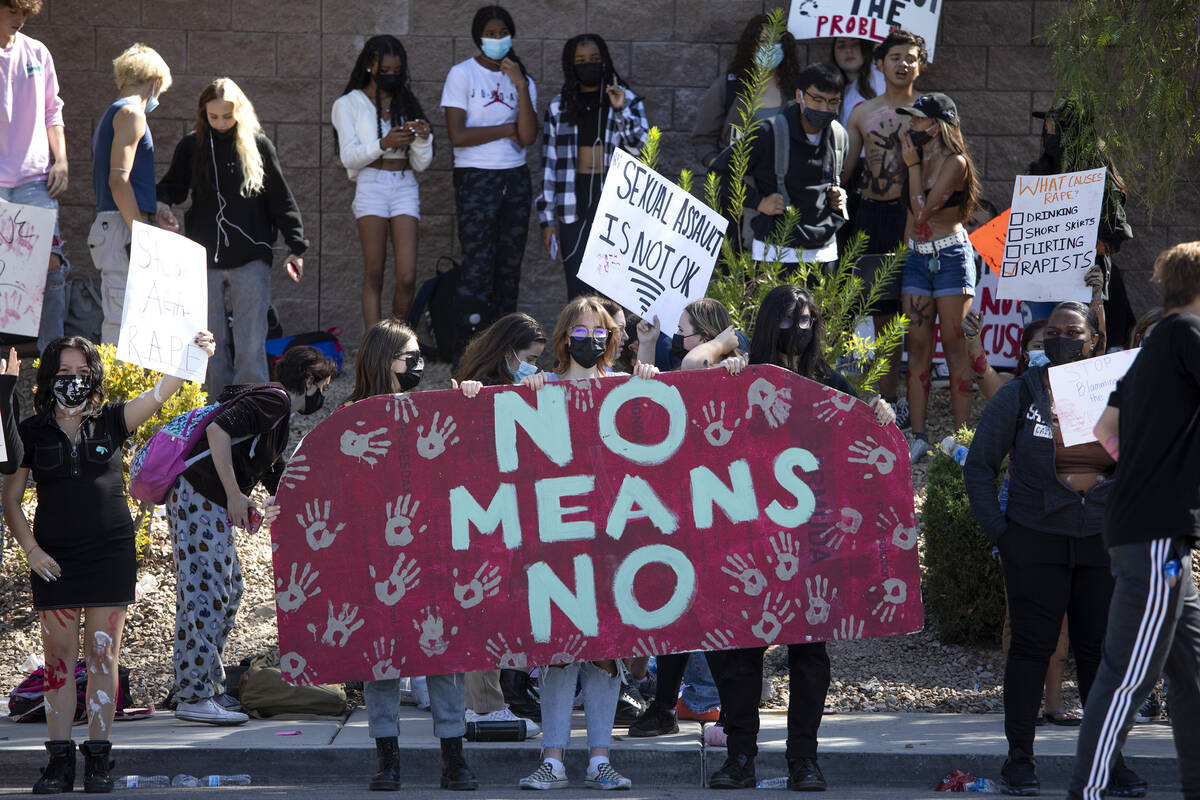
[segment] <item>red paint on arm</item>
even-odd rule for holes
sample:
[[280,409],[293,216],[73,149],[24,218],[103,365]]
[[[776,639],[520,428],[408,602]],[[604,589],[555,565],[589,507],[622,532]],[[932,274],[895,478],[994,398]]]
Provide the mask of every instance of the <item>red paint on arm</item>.
[[971,361],[971,367],[974,373],[981,376],[986,373],[989,365],[985,354],[980,353]]

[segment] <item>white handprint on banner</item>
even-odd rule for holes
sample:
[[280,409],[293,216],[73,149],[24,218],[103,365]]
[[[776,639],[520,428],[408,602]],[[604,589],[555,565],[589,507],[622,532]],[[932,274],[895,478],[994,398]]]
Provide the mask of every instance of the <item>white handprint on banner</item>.
[[372,643],[373,656],[364,651],[363,656],[371,664],[372,680],[382,680],[393,679],[401,677],[403,672],[398,668],[405,663],[407,657],[401,657],[399,663],[394,663],[396,642],[394,638],[389,641],[383,635]]
[[[412,496],[406,494],[397,497],[394,504],[389,502],[385,504],[385,512],[388,518],[385,528],[385,542],[391,546],[406,546],[414,541],[414,535],[412,529],[421,501],[413,501]],[[416,532],[423,533],[428,526],[423,524]]]
[[[373,467],[385,456],[393,443],[389,440],[376,438],[385,435],[388,429],[381,427],[368,432],[360,432],[352,430],[347,430],[342,433],[340,440],[340,449],[343,454],[350,456]],[[356,422],[355,425],[362,425],[362,422]]]
[[365,624],[365,620],[357,620],[358,606],[351,607],[349,603],[343,603],[340,612],[335,613],[334,604],[329,601],[327,627],[320,641],[328,646],[345,647],[351,635]]
[[693,423],[702,430],[708,442],[715,447],[722,447],[730,442],[734,431],[740,424],[742,419],[734,414],[732,427],[726,427],[726,401],[721,401],[719,409],[715,400],[701,406],[702,419],[692,419]]
[[453,568],[452,575],[456,580],[453,589],[453,595],[463,609],[469,609],[481,603],[485,597],[491,597],[498,594],[501,580],[500,573],[500,568],[485,561],[478,569],[470,580],[464,584],[459,584],[457,580],[459,572],[457,568]]
[[600,388],[599,379],[584,379],[570,382],[572,402],[575,409],[581,413],[586,413],[592,410],[596,405],[592,388]]
[[890,622],[895,618],[898,606],[904,603],[907,598],[907,586],[903,580],[895,578],[888,578],[883,581],[881,586],[874,586],[869,589],[868,594],[877,595],[882,587],[883,595],[870,613],[884,623]]
[[426,606],[420,613],[421,617],[413,620],[414,629],[419,632],[418,645],[423,652],[430,657],[444,654],[450,645],[449,637],[458,633],[458,626],[452,627],[447,634],[445,624],[439,610],[436,606]]
[[670,644],[664,641],[657,643],[653,636],[649,636],[644,639],[639,636],[633,649],[633,655],[642,657],[655,656],[671,652],[672,648]]
[[745,416],[750,419],[755,408],[759,408],[763,414],[770,427],[777,428],[787,421],[791,408],[791,389],[787,387],[779,388],[764,378],[758,378],[749,387],[747,395],[749,406]]
[[855,464],[862,464],[869,468],[864,470],[863,479],[872,479],[875,474],[886,475],[891,473],[895,465],[897,458],[896,454],[878,443],[873,436],[867,435],[864,440],[857,440],[849,448],[852,455],[848,457],[848,463]]
[[856,402],[855,398],[830,389],[826,398],[814,404],[817,419],[825,424],[837,419],[837,426],[843,425],[846,418],[844,414],[852,409]]
[[892,544],[904,550],[911,550],[918,544],[918,529],[915,524],[911,526],[904,525],[900,515],[894,507],[889,506],[886,513],[881,511],[878,516],[878,525],[886,532],[890,532]]
[[794,540],[790,532],[784,531],[776,534],[775,538],[769,540],[774,552],[774,557],[768,554],[767,559],[768,563],[776,563],[775,571],[778,578],[785,582],[789,581],[797,574],[800,564],[799,555],[800,545],[799,541]]
[[736,555],[730,555],[725,558],[729,566],[722,567],[721,570],[742,585],[731,584],[729,588],[734,592],[743,592],[749,596],[756,596],[762,593],[766,586],[766,578],[758,568],[753,554],[747,554],[743,557]]
[[523,645],[520,637],[515,637],[514,642],[515,648],[509,645],[503,633],[497,633],[494,639],[489,638],[486,643],[486,650],[496,661],[496,666],[501,669],[523,669],[527,664],[527,657],[522,651]]
[[281,477],[280,484],[289,489],[295,489],[297,484],[307,479],[310,467],[307,463],[307,454],[299,454],[293,456],[289,461]]
[[311,549],[315,551],[326,548],[332,545],[337,534],[345,527],[346,523],[339,523],[331,532],[329,528],[329,520],[331,512],[331,501],[326,500],[322,510],[319,499],[315,499],[309,503],[305,503],[306,518],[300,514],[295,515],[298,522],[305,530],[306,539]]
[[805,613],[806,621],[811,625],[821,624],[827,621],[830,613],[831,603],[837,596],[838,590],[835,586],[830,593],[828,579],[816,574],[813,578],[805,578],[805,584],[809,603],[809,607]]
[[729,629],[716,629],[706,633],[702,641],[701,648],[706,651],[716,651],[729,649],[733,648],[733,632]]
[[418,436],[416,442],[417,451],[420,456],[427,459],[435,459],[443,453],[447,447],[456,444],[460,441],[459,437],[453,435],[457,427],[452,416],[448,415],[439,427],[440,412],[436,412],[427,434],[424,426],[418,426]]
[[393,414],[394,421],[398,423],[402,422],[406,424],[415,419],[419,416],[418,410],[412,397],[402,393],[393,395],[385,404],[385,409]]
[[[823,544],[833,550],[838,551],[847,538],[855,535],[860,528],[863,519],[861,513],[852,508],[846,507],[841,509],[839,521],[834,525],[820,534]],[[856,550],[856,542],[851,547]]]
[[[768,644],[772,643],[778,636],[784,625],[792,621],[795,617],[795,613],[789,610],[791,599],[785,599],[782,593],[778,593],[773,599],[768,592],[764,597],[761,618],[751,626],[751,631],[755,636]],[[750,616],[748,611],[741,611],[742,616],[749,621]]]
[[574,634],[567,638],[565,642],[560,645],[560,650],[550,657],[549,662],[552,665],[574,663],[577,659],[579,654],[583,649],[586,643],[581,634]]
[[280,671],[289,683],[298,686],[309,686],[313,684],[313,678],[307,674],[307,660],[297,652],[291,651],[280,656]]
[[840,641],[857,639],[861,639],[864,628],[865,621],[859,620],[856,627],[855,616],[852,614],[847,617],[842,618],[838,627],[834,629],[833,634],[834,641]]
[[[400,552],[387,579],[374,583],[375,595],[380,602],[389,607],[396,605],[408,592],[419,584],[419,577],[420,569],[415,559],[410,559],[405,566],[406,556]],[[375,567],[369,564],[369,574],[373,580],[377,577]]]
[[276,600],[279,610],[285,612],[295,611],[309,598],[315,596],[321,592],[321,588],[317,587],[314,591],[310,591],[320,573],[316,571],[311,571],[311,563],[305,563],[298,579],[297,574],[298,563],[293,562],[290,569],[290,577],[287,589],[283,590],[283,582],[281,578],[276,578],[276,587],[281,590],[276,593]]

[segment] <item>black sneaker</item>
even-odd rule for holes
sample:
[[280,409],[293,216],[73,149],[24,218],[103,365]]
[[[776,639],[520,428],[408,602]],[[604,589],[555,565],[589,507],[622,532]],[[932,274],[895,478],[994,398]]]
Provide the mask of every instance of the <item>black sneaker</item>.
[[1160,721],[1162,713],[1162,705],[1158,695],[1157,688],[1148,696],[1135,715],[1134,722],[1141,724]]
[[894,423],[899,430],[903,431],[907,431],[911,428],[909,407],[906,397],[900,397],[893,405],[896,416]]
[[827,787],[826,781],[819,767],[815,758],[801,758],[789,763],[789,774],[787,786],[790,791],[825,791]]
[[618,726],[625,725],[630,725],[636,722],[646,711],[647,705],[636,688],[622,685],[613,722]]
[[1105,794],[1109,797],[1138,798],[1146,796],[1148,788],[1147,781],[1143,779],[1127,766],[1122,756],[1118,755],[1111,766],[1109,781]]
[[757,784],[754,768],[754,759],[744,754],[734,754],[730,753],[722,767],[710,777],[708,784],[709,789],[737,789],[754,788]]
[[629,726],[628,735],[632,737],[653,737],[673,734],[679,732],[679,727],[674,711],[657,703],[651,703],[639,717]]
[[1018,749],[1013,748],[1001,769],[1001,793],[1008,795],[1025,796],[1040,796],[1040,784],[1036,775],[1036,763],[1032,756]]

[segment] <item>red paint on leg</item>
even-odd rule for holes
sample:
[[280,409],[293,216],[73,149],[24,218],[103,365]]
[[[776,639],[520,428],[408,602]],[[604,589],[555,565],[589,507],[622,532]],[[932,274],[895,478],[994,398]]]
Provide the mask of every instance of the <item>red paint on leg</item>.
[[974,358],[972,362],[972,369],[976,374],[981,375],[986,373],[988,366],[986,355],[981,353]]
[[68,628],[76,624],[78,609],[56,609],[42,612],[43,621],[47,621],[51,618],[61,627]]
[[932,386],[931,374],[928,370],[918,373],[918,380],[920,385],[926,393],[931,392]]
[[108,617],[108,632],[109,636],[115,638],[118,623],[120,615],[120,611],[112,611]]
[[966,378],[959,378],[957,382],[957,388],[959,393],[968,395],[973,392],[973,386],[972,381]]
[[50,662],[46,666],[45,672],[47,689],[50,691],[55,691],[64,687],[67,682],[67,666],[66,661],[60,658]]

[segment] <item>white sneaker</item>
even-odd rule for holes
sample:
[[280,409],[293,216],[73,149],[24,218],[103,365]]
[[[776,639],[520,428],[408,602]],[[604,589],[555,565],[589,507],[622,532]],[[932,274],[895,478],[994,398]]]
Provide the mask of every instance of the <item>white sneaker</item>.
[[182,720],[205,723],[222,726],[234,726],[246,723],[250,717],[244,713],[229,710],[223,707],[212,698],[208,698],[195,702],[179,702],[175,711],[175,717]]
[[564,769],[555,769],[548,761],[543,761],[536,771],[530,775],[520,780],[519,785],[521,789],[538,790],[546,790],[567,788],[569,783]]
[[914,464],[932,450],[930,443],[926,439],[912,438],[910,445],[910,463]]
[[477,715],[479,721],[516,721],[521,720],[525,722],[527,738],[533,738],[541,733],[541,729],[539,725],[531,719],[520,717],[513,712],[507,705],[501,709],[482,716]]
[[589,788],[607,790],[631,790],[631,780],[617,772],[608,762],[601,762],[595,770],[588,769],[585,779],[585,785]]

